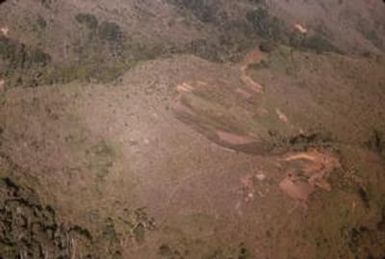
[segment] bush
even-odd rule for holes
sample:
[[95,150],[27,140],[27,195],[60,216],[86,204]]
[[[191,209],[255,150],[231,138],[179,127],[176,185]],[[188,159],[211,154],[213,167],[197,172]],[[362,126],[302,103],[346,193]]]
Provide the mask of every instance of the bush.
[[316,34],[308,37],[305,37],[301,42],[299,47],[315,51],[316,53],[331,52],[340,53],[341,51],[337,48],[325,38]]
[[39,15],[36,22],[37,22],[38,26],[43,29],[47,27],[47,23],[43,17]]
[[215,7],[210,1],[206,0],[193,0],[195,1],[187,0],[173,0],[172,3],[184,8],[188,9],[196,18],[202,22],[214,22],[216,19],[216,9]]
[[119,25],[113,22],[104,22],[100,25],[99,30],[99,37],[103,40],[109,41],[112,42],[121,42],[122,38],[122,33],[121,29]]
[[85,13],[80,13],[76,15],[75,18],[79,23],[83,24],[89,28],[90,29],[96,29],[98,25],[98,21],[96,17],[94,15]]
[[37,66],[44,66],[48,64],[51,60],[50,56],[39,49],[29,47],[23,44],[13,40],[4,37],[0,37],[0,58],[10,63],[10,69],[12,70],[21,69],[19,68],[26,69],[31,68]]
[[277,46],[273,43],[275,42],[269,41],[264,41],[259,45],[259,49],[263,52],[269,53],[273,51],[276,47]]
[[15,46],[8,38],[1,36],[0,39],[0,58],[3,59],[7,59],[11,58],[12,55],[15,51]]
[[383,132],[376,130],[374,130],[366,144],[369,149],[385,157],[385,135]]
[[246,18],[251,24],[253,29],[257,35],[265,39],[270,40],[276,40],[276,41],[284,39],[284,27],[278,18],[271,16],[268,11],[264,8],[258,8],[258,9],[251,11],[246,14]]
[[188,52],[199,57],[215,62],[221,61],[220,60],[219,55],[218,50],[219,52],[219,47],[212,43],[208,42],[204,39],[199,39],[197,40],[193,40],[187,47]]
[[29,53],[29,60],[30,60],[32,64],[36,64],[40,65],[45,66],[49,63],[50,63],[51,59],[50,55],[49,55],[45,53],[39,49],[35,49]]
[[48,9],[50,9],[50,8],[52,4],[52,1],[54,0],[42,0],[40,1],[42,5],[43,6]]

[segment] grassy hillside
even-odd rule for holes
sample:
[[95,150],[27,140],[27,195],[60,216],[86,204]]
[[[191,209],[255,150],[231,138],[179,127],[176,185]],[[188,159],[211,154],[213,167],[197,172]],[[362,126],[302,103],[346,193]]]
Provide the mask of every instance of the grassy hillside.
[[0,6],[0,258],[179,258],[203,259],[300,258],[384,258],[385,226],[385,113],[384,4],[380,1],[368,1],[196,0],[115,0],[109,1],[5,0]]
[[[6,77],[9,88],[20,85],[29,86],[68,82],[75,80],[104,82],[112,80],[140,62],[158,57],[181,53],[190,53],[209,60],[217,62],[236,60],[242,52],[259,43],[263,43],[267,46],[279,43],[319,52],[328,51],[343,53],[378,53],[383,50],[384,30],[382,12],[384,8],[383,4],[376,2],[365,5],[360,1],[316,4],[311,2],[298,5],[291,3],[242,0],[243,1],[187,1],[179,0],[145,1],[115,1],[107,3],[100,1],[65,2],[55,1],[6,1],[0,5],[0,25],[9,29],[8,37],[0,37],[1,77]],[[293,27],[298,22],[309,28],[307,35],[298,35]]]

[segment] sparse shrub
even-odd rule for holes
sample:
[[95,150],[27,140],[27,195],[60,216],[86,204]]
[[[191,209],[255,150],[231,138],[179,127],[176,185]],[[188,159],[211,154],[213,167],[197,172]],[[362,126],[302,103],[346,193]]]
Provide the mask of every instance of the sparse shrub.
[[51,5],[53,1],[54,0],[42,0],[40,1],[43,6],[48,9],[50,9]]
[[5,59],[9,59],[15,51],[15,46],[8,38],[1,36],[0,37],[0,58]]
[[172,0],[171,2],[174,4],[178,5],[180,7],[188,9],[197,19],[203,22],[214,22],[216,19],[216,11],[217,9],[211,1],[207,0],[193,0],[195,1],[187,0]]
[[375,30],[362,30],[361,32],[364,36],[367,39],[375,46],[380,49],[385,49],[385,45],[381,38],[380,38]]
[[85,25],[88,28],[92,30],[97,28],[98,24],[98,21],[95,15],[86,13],[80,13],[75,16],[76,21],[80,23]]
[[220,61],[219,52],[218,54],[219,47],[211,43],[204,39],[199,39],[191,42],[187,47],[188,51],[197,56],[208,60],[216,62]]
[[262,42],[259,46],[259,49],[264,52],[269,53],[273,51],[276,47],[276,43],[275,45],[274,42],[270,41],[266,41]]
[[47,23],[43,17],[39,15],[37,19],[37,23],[39,27],[43,29],[46,28],[47,24]]
[[7,62],[10,65],[8,70],[13,71],[20,69],[27,69],[47,65],[51,60],[50,56],[39,49],[29,47],[24,44],[4,37],[0,37],[0,58]]
[[39,49],[31,47],[17,41],[3,37],[0,37],[0,58],[5,65],[5,68],[2,74],[7,80],[7,84],[9,87],[20,86],[37,86],[39,82],[41,76],[43,72],[51,62],[51,56]]
[[376,47],[379,49],[385,49],[385,43],[381,38],[379,35],[380,30],[378,29],[381,28],[379,24],[373,28],[373,27],[367,25],[371,23],[365,18],[361,15],[357,15],[357,19],[358,21],[356,25],[356,29],[369,41]]
[[113,22],[103,22],[99,27],[99,37],[103,40],[105,40],[111,42],[121,42],[122,38],[122,33],[121,29],[119,25]]
[[368,148],[377,153],[385,157],[385,135],[383,132],[376,130],[374,130],[372,134],[366,144]]
[[253,29],[257,35],[266,40],[270,40],[279,42],[284,43],[287,41],[287,34],[286,29],[283,23],[276,17],[271,15],[266,8],[261,7],[252,11],[251,11],[246,14],[246,18],[251,24]]
[[253,63],[249,65],[249,68],[255,70],[265,69],[269,67],[269,63],[267,61],[263,60],[257,63]]
[[35,49],[29,53],[29,60],[30,60],[32,64],[36,64],[44,66],[48,64],[51,60],[51,56],[45,53],[39,49]]
[[264,0],[249,0],[250,3],[258,5],[265,5],[266,3],[266,1]]
[[308,37],[304,37],[304,39],[299,43],[299,47],[315,51],[317,53],[329,52],[333,52],[340,53],[341,51],[337,48],[325,38],[319,35],[316,34]]

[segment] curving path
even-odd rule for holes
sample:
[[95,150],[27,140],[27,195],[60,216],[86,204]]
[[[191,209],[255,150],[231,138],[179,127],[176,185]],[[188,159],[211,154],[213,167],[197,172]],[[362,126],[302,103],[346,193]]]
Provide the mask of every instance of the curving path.
[[321,149],[313,149],[302,152],[292,152],[289,146],[277,149],[275,141],[270,135],[270,127],[283,128],[289,136],[302,136],[302,129],[294,127],[285,113],[277,107],[269,107],[264,104],[264,87],[249,75],[249,68],[251,64],[255,64],[267,58],[266,54],[257,49],[252,49],[237,66],[240,84],[233,86],[219,80],[212,80],[202,79],[190,82],[183,82],[176,87],[176,95],[173,101],[173,110],[177,118],[190,126],[218,145],[237,151],[273,157],[285,168],[285,174],[279,186],[289,197],[306,205],[311,194],[318,189],[330,191],[331,187],[326,179],[333,170],[340,166],[337,157],[329,151]]

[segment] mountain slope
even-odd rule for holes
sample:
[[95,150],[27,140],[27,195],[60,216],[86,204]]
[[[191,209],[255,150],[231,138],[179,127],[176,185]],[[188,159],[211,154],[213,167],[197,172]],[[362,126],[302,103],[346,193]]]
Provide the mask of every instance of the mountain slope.
[[384,18],[381,14],[385,5],[380,1],[252,1],[203,0],[113,1],[18,1],[7,0],[0,7],[0,58],[0,139],[0,258],[224,258],[380,258],[384,257],[385,185],[385,101]]
[[[106,81],[112,80],[137,63],[141,61],[175,53],[191,53],[212,61],[222,61],[240,58],[238,54],[258,43],[265,42],[272,44],[276,42],[297,47],[319,51],[333,51],[358,54],[367,53],[381,53],[384,49],[384,5],[379,1],[331,1],[323,3],[314,3],[310,1],[299,4],[292,1],[255,1],[245,0],[232,2],[226,1],[197,1],[193,2],[178,0],[146,1],[115,1],[106,3],[101,1],[39,1],[5,1],[0,7],[0,25],[8,30],[7,35],[1,38],[2,77],[9,78],[8,86],[69,82],[76,79]],[[296,23],[306,27],[307,35],[298,35],[295,30]]]

